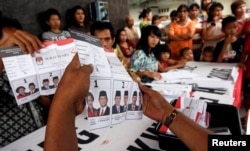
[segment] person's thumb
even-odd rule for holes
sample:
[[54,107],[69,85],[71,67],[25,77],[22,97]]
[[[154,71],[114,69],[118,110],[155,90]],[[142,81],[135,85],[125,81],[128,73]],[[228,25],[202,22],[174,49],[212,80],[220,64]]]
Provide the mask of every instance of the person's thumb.
[[81,71],[88,74],[89,76],[93,71],[93,65],[91,64],[87,65],[83,65],[80,69]]
[[77,52],[71,61],[68,66],[68,68],[72,69],[76,69],[80,68],[81,64],[80,66],[80,62],[79,57]]

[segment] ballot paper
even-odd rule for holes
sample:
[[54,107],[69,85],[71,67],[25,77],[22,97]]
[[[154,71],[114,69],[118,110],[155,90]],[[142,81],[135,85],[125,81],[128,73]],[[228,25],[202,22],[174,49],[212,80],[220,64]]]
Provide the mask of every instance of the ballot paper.
[[[142,119],[142,110],[137,111],[131,111],[130,114],[128,113],[129,105],[132,99],[132,90],[135,89],[138,93],[138,99],[137,103],[139,106],[139,95],[140,91],[136,82],[135,84],[132,79],[114,52],[105,52],[101,45],[100,40],[97,38],[74,30],[70,30],[71,35],[74,39],[79,56],[81,64],[93,64],[94,70],[91,76],[91,80],[89,92],[94,96],[93,106],[96,113],[92,110],[86,110],[92,112],[88,114],[89,124],[90,130],[94,130],[100,128],[106,127],[124,122],[127,119]],[[87,108],[91,108],[92,105],[88,103],[87,99],[86,104]],[[106,95],[106,98],[103,98],[103,95]],[[140,107],[142,108],[142,104]]]
[[35,66],[40,94],[43,95],[49,95],[54,94],[57,88],[64,71],[66,67],[70,62],[76,53],[77,51],[74,43],[72,38],[67,39],[59,41],[51,43],[50,43],[44,48],[40,49],[40,53],[34,53],[34,56],[32,57],[34,66]]
[[[181,101],[180,105],[181,105],[178,111],[181,112],[189,118],[198,124],[205,128],[207,128],[209,125],[209,117],[210,119],[209,113],[206,112],[207,106],[207,105],[206,101],[192,98],[189,98],[181,97],[180,101]],[[169,128],[165,128],[165,133],[168,134],[174,135]]]
[[223,88],[227,89],[232,87],[233,83],[234,84],[238,77],[238,67],[236,63],[215,63],[199,62],[195,62],[189,61],[191,62],[187,62],[186,66],[183,68],[179,69],[171,70],[165,73],[161,73],[162,77],[162,79],[157,81],[153,81],[153,83],[155,83],[160,84],[158,83],[167,84],[171,83],[174,84],[195,84],[199,87],[218,88]]
[[[70,30],[72,38],[51,42],[46,42],[44,48],[40,49],[40,51],[33,54],[23,54],[20,48],[16,47],[4,49],[0,49],[1,56],[3,57],[3,63],[18,105],[26,103],[33,100],[41,95],[49,95],[54,94],[61,79],[66,67],[70,63],[74,56],[78,53],[81,65],[93,64],[93,71],[90,76],[90,84],[89,95],[91,94],[92,101],[91,102],[88,97],[82,100],[86,102],[86,107],[90,109],[88,114],[89,128],[91,130],[102,128],[121,123],[130,119],[141,119],[143,114],[142,111],[142,97],[137,83],[134,82],[114,52],[105,52],[98,38],[87,34],[72,30]],[[130,108],[130,104],[134,104],[132,108]]]
[[191,95],[192,89],[192,85],[175,84],[161,84],[149,83],[145,83],[145,85],[151,86],[153,90],[156,90],[158,92],[170,103],[174,100],[178,99],[180,96],[185,97],[190,97]]
[[[35,68],[33,64],[31,55],[22,53],[20,48],[16,47],[11,47],[13,48],[8,48],[0,50],[5,69],[6,72],[10,83],[10,85],[16,100],[16,103],[19,105],[26,103],[38,97],[40,94],[38,90],[38,85]],[[33,85],[34,89],[34,93],[31,93],[30,85]]]
[[201,92],[197,91],[193,93],[192,96],[193,98],[198,99],[205,100],[207,102],[215,103],[224,104],[233,105],[235,98],[232,98],[234,97],[228,95],[214,94],[209,93],[205,92]]

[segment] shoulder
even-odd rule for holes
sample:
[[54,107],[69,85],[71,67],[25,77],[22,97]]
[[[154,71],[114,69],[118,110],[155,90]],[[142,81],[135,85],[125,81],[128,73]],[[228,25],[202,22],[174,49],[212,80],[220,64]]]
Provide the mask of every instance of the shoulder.
[[48,36],[49,34],[49,36],[53,34],[51,31],[46,31],[48,32],[44,32],[43,31],[42,36]]
[[63,29],[62,34],[66,35],[70,35],[69,31],[65,30],[64,31]]

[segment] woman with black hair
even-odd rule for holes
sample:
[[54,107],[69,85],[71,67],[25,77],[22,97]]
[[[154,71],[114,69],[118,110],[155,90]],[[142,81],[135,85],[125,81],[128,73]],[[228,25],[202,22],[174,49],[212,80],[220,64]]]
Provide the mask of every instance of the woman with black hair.
[[71,8],[66,11],[65,19],[66,29],[70,29],[69,28],[73,29],[78,30],[85,33],[90,34],[90,25],[91,25],[88,19],[88,17],[84,8],[79,5],[77,5]]
[[127,35],[125,29],[123,28],[121,29],[119,29],[116,34],[115,39],[115,45],[116,49],[118,49],[121,53],[122,51],[122,58],[120,58],[123,65],[126,69],[128,69],[130,65],[130,59],[133,54],[135,50],[135,47],[132,42],[131,42],[127,39]]
[[185,47],[193,48],[192,38],[193,38],[195,31],[195,25],[188,17],[189,8],[187,5],[183,4],[177,8],[177,12],[178,20],[170,23],[169,28],[168,34],[170,41],[170,46],[172,57],[170,58],[177,60],[181,59],[180,58],[179,50]]
[[155,56],[155,52],[158,51],[160,41],[161,33],[158,27],[150,25],[149,25],[142,30],[142,34],[137,46],[137,49],[133,55],[131,59],[131,64],[130,66],[133,71],[135,71],[135,73],[143,79],[144,78],[156,79],[157,80],[161,79],[161,76],[159,72],[158,71],[158,62]]
[[139,19],[143,19],[142,20],[139,25],[141,32],[143,28],[149,25],[151,25],[152,15],[151,9],[150,8],[146,8],[144,9],[143,10],[140,14],[139,17]]

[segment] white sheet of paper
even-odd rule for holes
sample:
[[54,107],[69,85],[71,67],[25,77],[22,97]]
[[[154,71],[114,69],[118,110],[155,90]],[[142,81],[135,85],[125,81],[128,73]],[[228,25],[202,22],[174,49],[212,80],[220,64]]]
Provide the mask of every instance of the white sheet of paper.
[[246,131],[247,129],[246,134],[249,135],[250,135],[250,110],[249,108],[248,113],[247,126],[247,128]]
[[113,78],[116,79],[123,80],[121,79],[125,80],[129,80],[132,81],[131,77],[130,76],[124,67],[121,62],[118,58],[115,53],[106,52],[106,54],[108,61],[110,65],[110,67],[112,74]]
[[15,56],[3,58],[3,62],[4,62],[5,69],[8,75],[8,79],[11,81],[27,77],[31,76],[36,75],[36,72],[34,67],[33,64],[31,56],[28,54],[25,54],[21,55]]
[[234,98],[230,96],[226,95],[212,94],[213,93],[199,92],[197,91],[193,93],[193,97],[197,99],[204,98],[204,99],[207,98],[209,98],[205,101],[210,102],[212,102],[208,100],[210,99],[215,100],[218,100],[219,105],[220,104],[224,104],[233,105],[234,101]]

